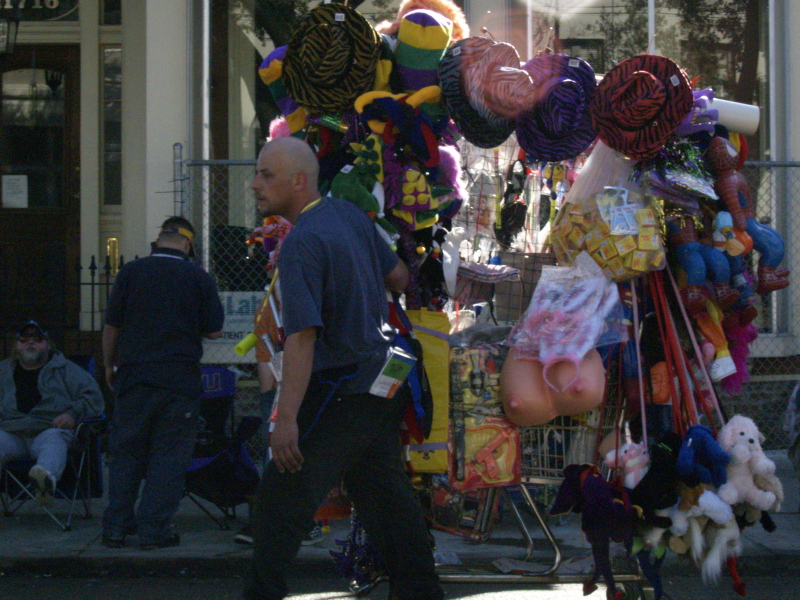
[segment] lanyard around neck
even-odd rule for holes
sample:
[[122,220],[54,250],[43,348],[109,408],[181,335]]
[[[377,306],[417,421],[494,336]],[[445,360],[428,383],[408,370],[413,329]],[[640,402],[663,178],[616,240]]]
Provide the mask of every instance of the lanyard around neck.
[[[266,296],[267,302],[272,293],[278,278],[279,270],[277,266],[276,266],[273,277],[272,277]],[[318,198],[308,204],[301,210],[300,214],[302,214],[321,203],[322,197],[318,197]]]
[[322,197],[318,197],[318,198],[308,204],[302,209],[300,214],[304,213],[320,203],[322,199]]

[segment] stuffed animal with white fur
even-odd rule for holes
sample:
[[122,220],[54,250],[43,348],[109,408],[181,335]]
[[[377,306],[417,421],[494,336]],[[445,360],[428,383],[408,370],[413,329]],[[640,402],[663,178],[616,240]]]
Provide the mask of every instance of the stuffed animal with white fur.
[[624,487],[631,489],[635,488],[647,472],[649,468],[649,456],[645,442],[635,443],[630,442],[625,444],[618,448],[614,448],[607,453],[604,460],[606,466],[610,468],[618,468],[622,470],[624,476],[623,481]]
[[774,492],[759,489],[755,483],[754,476],[769,475],[775,473],[775,464],[763,452],[761,442],[764,438],[751,418],[736,414],[720,429],[717,440],[721,447],[730,455],[731,459],[726,468],[727,480],[718,490],[719,497],[732,506],[741,502],[747,502],[757,509],[768,510],[775,504],[777,498]]
[[691,487],[679,482],[678,487],[680,502],[671,510],[669,516],[672,520],[670,531],[672,535],[681,537],[687,533],[691,520],[700,517],[707,517],[718,525],[722,525],[733,519],[733,512],[730,505],[724,501],[706,484]]
[[735,518],[722,526],[709,522],[703,531],[705,542],[708,548],[706,555],[702,560],[701,568],[702,578],[705,583],[717,583],[720,578],[723,566],[729,557],[738,557],[741,553],[741,533]]

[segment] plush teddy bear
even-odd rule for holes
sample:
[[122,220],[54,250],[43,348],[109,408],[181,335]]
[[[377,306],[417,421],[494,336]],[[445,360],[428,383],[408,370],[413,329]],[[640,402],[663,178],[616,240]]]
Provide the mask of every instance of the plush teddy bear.
[[712,431],[709,427],[702,425],[693,425],[686,432],[678,457],[676,465],[679,473],[687,485],[693,486],[701,482],[719,487],[727,481],[726,467],[730,459],[729,455],[714,438]]
[[720,487],[718,493],[721,499],[731,505],[741,502],[746,502],[761,510],[770,510],[775,503],[777,498],[774,492],[761,489],[755,484],[754,475],[769,475],[775,473],[775,463],[764,454],[760,443],[763,437],[752,419],[741,415],[734,415],[719,432],[718,440],[722,448],[730,455],[731,459],[727,467],[727,482]]

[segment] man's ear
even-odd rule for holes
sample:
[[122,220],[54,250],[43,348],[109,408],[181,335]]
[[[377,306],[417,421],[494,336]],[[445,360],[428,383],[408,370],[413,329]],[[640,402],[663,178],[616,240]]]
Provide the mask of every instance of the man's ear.
[[300,170],[292,175],[291,182],[292,185],[297,191],[305,189],[308,179],[308,175]]

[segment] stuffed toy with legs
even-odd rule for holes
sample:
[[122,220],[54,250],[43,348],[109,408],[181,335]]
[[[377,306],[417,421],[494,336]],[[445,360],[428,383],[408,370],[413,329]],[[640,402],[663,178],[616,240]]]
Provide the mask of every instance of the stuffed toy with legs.
[[624,591],[616,587],[610,561],[610,542],[622,542],[630,554],[637,517],[637,513],[629,501],[627,491],[620,486],[615,486],[605,480],[595,465],[587,464],[578,465],[574,464],[564,468],[564,480],[560,487],[551,509],[551,515],[557,515],[572,512],[581,514],[581,528],[591,546],[595,564],[593,576],[583,584],[583,592],[585,596],[597,589],[597,582],[602,575],[606,583],[608,596],[612,600],[624,600],[625,595]]
[[761,447],[762,436],[753,420],[742,415],[734,415],[719,432],[718,440],[722,448],[730,455],[731,459],[727,466],[727,482],[720,487],[718,493],[721,499],[732,505],[742,502],[746,502],[761,510],[770,510],[776,500],[776,493],[757,488],[754,479],[756,475],[772,475],[775,471],[775,463],[766,456]]
[[722,128],[717,127],[717,134],[712,138],[704,155],[706,166],[716,177],[714,189],[720,198],[721,208],[731,214],[735,230],[747,233],[752,240],[754,249],[760,254],[756,292],[762,296],[789,286],[789,271],[785,268],[778,268],[785,254],[785,244],[779,233],[773,228],[761,223],[756,219],[754,202],[746,179],[736,168],[739,160],[739,152],[726,136],[727,132]]

